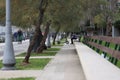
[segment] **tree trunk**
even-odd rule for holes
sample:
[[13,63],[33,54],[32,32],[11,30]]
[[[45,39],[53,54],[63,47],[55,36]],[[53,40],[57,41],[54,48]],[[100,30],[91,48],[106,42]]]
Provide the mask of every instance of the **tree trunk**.
[[44,50],[45,46],[44,48],[45,45],[45,42],[48,34],[49,32],[49,30],[50,22],[47,22],[47,23],[44,35],[39,47],[38,48],[36,52],[39,53],[40,53]]
[[40,45],[41,40],[42,41],[43,36],[41,32],[40,32],[39,36],[35,42],[35,44],[33,48],[32,52],[36,52],[37,49]]
[[34,35],[32,41],[31,41],[29,46],[25,57],[23,61],[25,63],[29,63],[29,59],[31,54],[31,50],[32,51],[36,41],[38,38],[40,34],[42,34],[40,27],[41,23],[42,24],[44,13],[48,4],[48,1],[46,0],[46,2],[43,1],[45,0],[40,0],[39,13],[39,21],[37,26],[36,26]]
[[112,36],[112,23],[110,18],[108,16],[107,23],[106,32],[106,36]]
[[55,45],[55,43],[56,37],[60,29],[60,26],[59,26],[55,33],[53,40],[53,45]]

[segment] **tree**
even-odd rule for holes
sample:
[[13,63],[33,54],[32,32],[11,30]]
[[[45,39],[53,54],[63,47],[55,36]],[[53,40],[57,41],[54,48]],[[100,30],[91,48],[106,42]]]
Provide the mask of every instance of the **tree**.
[[[61,27],[62,27],[62,30],[66,30],[64,29],[63,28],[69,26],[67,25],[66,25],[69,20],[69,23],[73,23],[74,20],[71,19],[76,17],[75,16],[73,17],[72,16],[76,14],[72,13],[71,12],[72,9],[75,10],[69,6],[74,6],[71,4],[75,2],[71,0],[70,0],[66,1],[56,0],[58,1],[50,0],[36,0],[37,1],[31,0],[12,0],[12,21],[13,23],[11,24],[18,26],[18,27],[27,28],[32,26],[30,25],[35,25],[36,27],[35,26],[35,31],[34,36],[27,51],[26,57],[25,57],[24,61],[25,63],[29,63],[29,60],[30,54],[33,48],[36,43],[35,42],[37,39],[40,42],[42,41],[43,42],[42,44],[45,42],[45,39],[43,35],[42,34],[40,27],[40,25],[44,22],[48,22],[47,21],[48,20],[52,20],[52,25],[54,25],[54,27],[52,27],[57,29],[56,26],[59,26],[57,32],[57,34]],[[45,17],[44,16],[44,15],[46,8],[48,5],[48,1],[49,1],[50,4],[51,2],[51,4],[47,10],[46,15],[45,13]],[[37,7],[39,2],[40,2],[39,11],[38,10],[36,7]],[[43,17],[47,18],[46,21],[44,21],[43,21]],[[38,16],[39,14],[39,21],[36,20],[36,19]],[[2,9],[4,10],[4,6],[4,4]],[[57,21],[60,24],[56,24]],[[4,14],[3,11],[1,15]],[[5,1],[3,0],[2,0],[3,2]],[[69,1],[71,2],[69,3],[68,1]],[[71,26],[73,25],[68,25]],[[37,43],[40,44],[41,44],[41,43]],[[32,2],[32,6],[31,4]],[[54,11],[55,9],[55,13]],[[62,14],[61,12],[62,10]],[[71,16],[72,18],[70,18]],[[42,40],[43,37],[43,41]]]
[[0,24],[5,24],[5,0],[0,0]]
[[[112,16],[113,14],[111,13],[113,13],[115,8],[115,4],[116,0],[108,0],[112,2],[108,2],[107,0],[81,0],[80,2],[82,15],[84,16],[82,18],[84,21],[85,24],[87,21],[90,21],[90,26],[96,24],[100,27],[99,28],[101,27],[102,28],[104,27],[100,25],[102,24],[103,25],[106,23],[106,26],[108,22],[106,21],[111,21],[107,19],[109,17],[107,16]],[[101,22],[99,24],[95,23],[97,22]],[[98,19],[100,20],[102,21],[98,21]]]
[[40,41],[40,46],[38,47],[36,52],[39,53],[41,53],[45,48],[45,42],[49,31],[49,27],[51,23],[51,21],[49,21],[48,23],[47,21],[45,32],[41,42]]
[[51,20],[52,20],[52,24],[51,25],[53,29],[54,27],[55,32],[53,44],[55,44],[55,39],[58,32],[59,34],[59,31],[69,32],[74,30],[77,29],[74,27],[78,27],[78,25],[80,18],[80,11],[79,0],[73,0],[75,1],[71,0],[63,0],[65,1],[59,0],[55,0],[57,1],[51,0],[51,3],[50,1],[49,6],[47,10],[45,11],[47,11],[46,14],[50,16],[47,17]]
[[[38,25],[36,26],[34,35],[32,41],[31,41],[28,49],[24,60],[22,61],[25,63],[29,63],[29,60],[31,52],[34,46],[35,42],[39,37],[40,33],[42,36],[42,33],[40,29],[40,26],[42,23],[44,15],[44,13],[48,4],[48,0],[40,0],[39,13],[39,18]],[[41,36],[40,35],[40,37],[41,37]]]
[[[80,21],[85,21],[90,20],[90,24],[94,24],[94,19],[97,23],[102,24],[100,23],[103,19],[99,16],[105,17],[103,16],[109,11],[106,9],[102,10],[101,9],[101,5],[103,5],[103,8],[106,4],[107,3],[103,0],[35,0],[12,0],[12,8],[13,6],[12,14],[12,21],[14,25],[24,28],[29,28],[33,25],[36,27],[34,27],[35,29],[34,36],[31,42],[30,43],[29,47],[27,51],[27,53],[24,60],[25,63],[29,63],[29,59],[31,52],[36,44],[38,44],[36,50],[37,48],[37,52],[41,51],[42,47],[41,43],[42,44],[46,42],[45,41],[47,33],[48,30],[46,30],[45,34],[43,37],[42,32],[40,26],[46,24],[47,22],[47,27],[46,29],[49,28],[50,24],[52,25],[51,26],[56,32],[54,40],[55,43],[55,39],[58,32],[59,34],[59,31],[66,32],[66,33],[73,32],[78,32],[80,29]],[[3,9],[2,14],[0,12],[0,15],[4,15],[4,5],[2,9]],[[50,23],[47,21],[51,20],[51,23]],[[106,13],[102,12],[105,10],[106,12]],[[98,20],[99,18],[99,21],[96,21],[96,19]],[[38,18],[39,15],[39,20],[37,20]],[[39,5],[39,9],[38,11],[38,7]],[[0,1],[5,1],[3,0],[2,0]],[[35,42],[36,40],[37,42],[37,43]],[[49,26],[48,24],[49,23]]]
[[40,0],[33,1],[35,0],[12,0],[12,21],[13,23],[11,24],[18,26],[16,27],[26,28],[30,28],[32,24],[33,25],[36,25],[35,21],[36,23],[36,18],[37,18],[39,14],[38,13],[38,7],[39,3],[38,5],[39,1]]

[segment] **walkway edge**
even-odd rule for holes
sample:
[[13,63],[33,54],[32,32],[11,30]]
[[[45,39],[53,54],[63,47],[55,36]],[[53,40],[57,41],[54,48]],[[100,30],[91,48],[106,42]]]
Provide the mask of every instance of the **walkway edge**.
[[111,63],[102,57],[94,51],[82,43],[78,42],[73,43],[75,44],[75,47],[79,57],[81,64],[83,68],[83,70],[85,74],[87,80],[120,80],[120,69],[115,66]]

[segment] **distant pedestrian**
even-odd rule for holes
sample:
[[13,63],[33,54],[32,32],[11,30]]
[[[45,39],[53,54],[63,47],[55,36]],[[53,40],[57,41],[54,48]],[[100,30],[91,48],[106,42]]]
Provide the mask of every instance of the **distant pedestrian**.
[[16,31],[13,35],[14,39],[14,41],[17,41],[17,33]]
[[18,30],[17,35],[18,43],[22,43],[23,35],[23,34],[22,30]]
[[75,34],[72,34],[71,37],[71,44],[73,44],[73,40],[78,38],[77,37]]

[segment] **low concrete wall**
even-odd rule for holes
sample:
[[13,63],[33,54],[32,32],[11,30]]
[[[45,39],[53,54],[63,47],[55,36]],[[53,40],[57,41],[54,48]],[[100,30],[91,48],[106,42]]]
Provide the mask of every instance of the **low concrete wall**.
[[85,74],[87,80],[120,80],[120,69],[105,59],[93,50],[87,46],[82,43],[77,42],[73,43],[75,44],[76,50],[78,54],[81,64],[83,68],[83,70]]

